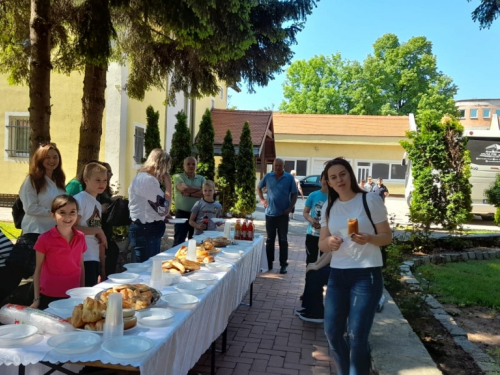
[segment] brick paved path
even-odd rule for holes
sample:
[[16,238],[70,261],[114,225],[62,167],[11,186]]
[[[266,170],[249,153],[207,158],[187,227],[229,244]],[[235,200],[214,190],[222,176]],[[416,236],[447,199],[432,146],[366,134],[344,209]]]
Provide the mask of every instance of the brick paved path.
[[[289,266],[287,275],[279,275],[279,262],[275,261],[273,271],[259,275],[254,283],[253,307],[241,306],[231,315],[228,327],[228,342],[226,354],[216,353],[216,375],[246,375],[281,374],[293,375],[320,374],[335,374],[334,365],[328,354],[328,348],[322,324],[303,322],[293,312],[301,307],[299,297],[303,292],[305,273],[305,263],[304,236],[289,236]],[[210,374],[210,355],[208,350],[201,358],[189,374]],[[220,348],[220,337],[216,346]],[[279,252],[276,248],[276,260]]]

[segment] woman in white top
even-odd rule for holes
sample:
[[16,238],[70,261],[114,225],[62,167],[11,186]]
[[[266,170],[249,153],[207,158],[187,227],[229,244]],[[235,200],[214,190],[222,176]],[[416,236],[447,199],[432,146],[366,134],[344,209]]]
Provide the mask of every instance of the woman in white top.
[[[380,197],[375,194],[368,194],[357,184],[354,172],[350,164],[344,158],[336,158],[327,163],[324,170],[328,183],[328,203],[323,206],[319,247],[322,252],[332,252],[331,267],[325,303],[325,331],[339,375],[362,375],[370,373],[370,354],[368,339],[377,306],[383,292],[382,267],[383,263],[380,247],[391,242],[392,234],[387,218],[387,211]],[[347,221],[354,218],[358,220],[358,233],[349,237],[347,231]],[[363,205],[364,194],[376,232]]]
[[[148,158],[132,182],[128,190],[130,216],[132,220],[129,231],[129,239],[135,250],[135,254],[137,262],[143,262],[160,252],[161,240],[165,231],[165,219],[169,213],[171,202],[171,178],[168,171],[171,165],[171,156],[161,149],[153,149],[149,155]],[[165,186],[165,192],[160,187],[160,181]]]

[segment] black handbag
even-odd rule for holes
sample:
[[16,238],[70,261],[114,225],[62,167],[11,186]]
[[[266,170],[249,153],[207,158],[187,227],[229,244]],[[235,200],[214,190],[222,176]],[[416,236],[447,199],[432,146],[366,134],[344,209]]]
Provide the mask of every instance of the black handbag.
[[17,198],[12,207],[12,215],[15,226],[15,228],[19,229],[23,229],[22,228],[21,224],[25,214],[22,201],[18,198]]
[[[370,211],[367,204],[366,197],[366,193],[363,193],[362,200],[363,198],[363,205],[366,213],[374,229],[375,233],[377,235],[377,231],[375,226],[372,220]],[[383,267],[387,267],[387,255],[388,257],[387,251],[387,247],[389,246],[385,245],[387,246],[380,246],[383,262]]]
[[6,265],[18,271],[25,280],[34,274],[36,263],[36,251],[34,250],[34,246],[40,234],[34,233],[28,233],[26,234],[22,234],[17,240],[5,262]]
[[130,217],[130,213],[128,205],[128,200],[121,198],[116,198],[109,206],[106,220],[106,224],[113,226],[128,226],[131,222]]

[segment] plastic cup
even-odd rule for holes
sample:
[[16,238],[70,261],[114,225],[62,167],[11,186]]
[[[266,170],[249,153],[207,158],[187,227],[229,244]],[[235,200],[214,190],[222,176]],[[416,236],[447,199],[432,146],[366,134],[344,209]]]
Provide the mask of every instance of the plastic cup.
[[110,338],[123,336],[124,327],[123,318],[122,295],[118,293],[111,293],[108,298],[106,313],[106,319],[104,324],[103,335],[104,340]]
[[163,260],[161,259],[153,259],[153,264],[151,273],[150,284],[151,287],[158,290],[162,289],[163,285],[163,279],[162,264]]

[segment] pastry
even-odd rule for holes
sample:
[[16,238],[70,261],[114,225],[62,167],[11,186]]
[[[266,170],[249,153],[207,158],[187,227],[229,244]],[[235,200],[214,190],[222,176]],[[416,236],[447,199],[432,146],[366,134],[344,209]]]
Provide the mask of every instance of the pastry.
[[85,323],[82,318],[83,308],[83,304],[76,305],[73,311],[72,314],[70,321],[73,326],[73,327],[78,328],[82,327],[86,324]]
[[82,319],[84,322],[91,323],[96,322],[102,318],[102,311],[106,309],[105,305],[99,301],[96,300],[90,297],[87,297],[84,302],[83,305]]
[[198,270],[200,269],[200,265],[198,262],[189,260],[187,259],[179,259],[179,260],[185,268],[185,269],[190,270]]
[[177,269],[179,270],[181,274],[185,273],[186,269],[182,263],[178,260],[177,259],[173,259],[172,261],[172,265]]
[[348,219],[348,235],[350,236],[354,234],[358,234],[358,221],[355,217],[355,219]]

